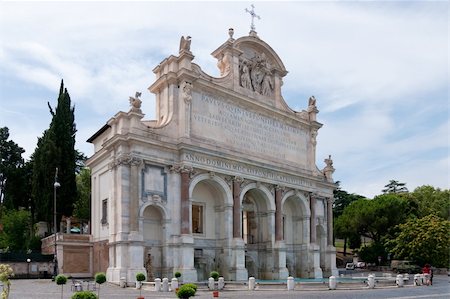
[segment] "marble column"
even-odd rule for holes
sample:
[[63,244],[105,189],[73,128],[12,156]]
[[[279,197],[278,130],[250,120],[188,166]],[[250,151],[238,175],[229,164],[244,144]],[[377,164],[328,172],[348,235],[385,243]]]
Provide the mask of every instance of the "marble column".
[[275,241],[282,241],[283,239],[283,233],[282,212],[282,208],[281,204],[282,198],[282,189],[280,186],[276,186],[275,189],[275,204],[276,208],[275,215]]
[[190,217],[190,208],[189,195],[190,173],[190,169],[184,168],[180,170],[181,180],[181,193],[180,191],[181,199],[181,234],[191,234]]
[[129,211],[130,231],[138,231],[139,229],[138,223],[139,209],[139,181],[138,183],[139,177],[139,167],[141,163],[141,159],[136,158],[138,157],[133,157],[130,163],[130,181],[129,185],[130,191],[129,189],[130,198]]
[[333,199],[332,197],[327,199],[327,245],[331,246],[332,244],[333,246],[333,212],[332,208],[333,204]]
[[310,195],[310,238],[310,242],[311,244],[315,244],[316,242],[316,215],[315,211],[316,203],[316,199],[314,195]]
[[236,177],[233,180],[233,238],[242,238],[241,231],[241,206],[240,197],[241,189],[240,185],[242,181],[242,178]]

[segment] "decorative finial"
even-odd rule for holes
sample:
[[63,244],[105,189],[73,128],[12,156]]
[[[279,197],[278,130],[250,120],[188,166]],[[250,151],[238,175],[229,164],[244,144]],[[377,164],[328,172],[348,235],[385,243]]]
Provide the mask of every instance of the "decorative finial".
[[256,36],[256,33],[255,28],[256,30],[254,23],[254,19],[255,17],[259,19],[261,19],[261,17],[257,15],[256,14],[254,11],[254,6],[255,5],[251,4],[251,10],[248,10],[246,7],[245,11],[251,15],[251,27],[250,36]]
[[229,33],[230,38],[228,39],[233,40],[234,30],[233,28],[229,28],[228,35]]

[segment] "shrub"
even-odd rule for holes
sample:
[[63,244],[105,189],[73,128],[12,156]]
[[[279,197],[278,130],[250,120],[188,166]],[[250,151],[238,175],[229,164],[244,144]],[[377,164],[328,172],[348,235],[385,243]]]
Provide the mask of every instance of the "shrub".
[[95,277],[95,281],[98,285],[99,283],[98,294],[97,292],[98,298],[100,298],[100,294],[99,296],[100,290],[100,285],[104,283],[105,281],[106,283],[106,277],[105,273],[101,272],[97,273],[96,273]]
[[189,285],[191,284],[185,284],[180,287],[177,293],[178,298],[188,298],[194,296],[195,296],[196,290],[192,288],[193,287]]
[[63,298],[63,287],[65,283],[66,285],[67,279],[68,278],[64,275],[60,274],[55,277],[55,281],[57,285],[61,285],[61,299]]
[[193,288],[196,293],[197,289],[197,285],[196,285],[192,283],[186,283],[188,284],[184,284],[183,286],[187,286],[192,288],[192,290]]
[[3,286],[1,296],[1,298],[7,298],[9,297],[10,285],[11,284],[9,278],[15,275],[10,265],[6,264],[0,264],[0,281],[2,282]]
[[62,285],[66,284],[67,280],[67,277],[65,275],[59,274],[61,275],[57,275],[55,280],[57,285]]
[[81,292],[77,292],[72,295],[71,299],[98,299],[97,295],[95,293],[88,291],[79,291]]
[[146,278],[145,274],[141,273],[137,273],[136,276],[136,280],[139,281],[144,281]]
[[219,273],[217,271],[213,271],[211,272],[210,273],[210,277],[214,278],[215,281],[217,281],[219,277]]
[[181,278],[181,273],[177,271],[177,272],[174,273],[174,277],[178,279],[180,276]]

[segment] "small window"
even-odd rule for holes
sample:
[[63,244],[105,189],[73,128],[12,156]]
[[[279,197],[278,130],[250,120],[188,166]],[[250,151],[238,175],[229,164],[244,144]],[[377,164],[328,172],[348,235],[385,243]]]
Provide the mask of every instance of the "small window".
[[106,199],[105,198],[102,202],[102,215],[101,222],[102,224],[106,224],[108,223],[107,219],[108,209],[108,200]]
[[192,204],[192,232],[198,234],[202,234],[204,233],[203,222],[203,206],[201,205]]

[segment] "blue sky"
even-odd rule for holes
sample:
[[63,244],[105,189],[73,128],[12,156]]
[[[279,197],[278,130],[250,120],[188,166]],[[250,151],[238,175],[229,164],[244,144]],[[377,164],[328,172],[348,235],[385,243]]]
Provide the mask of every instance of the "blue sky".
[[315,95],[319,111],[318,120],[324,124],[318,135],[317,162],[320,169],[324,167],[323,160],[331,153],[336,170],[333,178],[342,182],[343,189],[370,197],[378,194],[391,178],[407,183],[409,189],[426,184],[446,189],[450,188],[449,167],[449,114],[448,27],[449,5],[447,1],[339,1],[331,2],[309,1],[272,2],[268,1],[240,2],[152,2],[16,2],[0,1],[0,125],[9,127],[12,139],[26,150],[25,159],[33,153],[38,138],[49,125],[51,119],[46,102],[55,105],[62,77],[76,108],[77,148],[89,156],[93,153],[93,146],[84,142],[118,111],[129,111],[128,96],[142,90],[143,110],[148,120],[154,117],[154,96],[147,91],[155,77],[151,70],[169,55],[177,55],[180,36],[192,35],[191,49],[198,64],[209,74],[218,76],[217,61],[209,54],[228,38],[228,28],[235,28],[235,38],[249,34],[250,19],[244,10],[254,3],[256,12],[262,18],[255,21],[257,34],[277,52],[289,72],[284,81],[283,97],[294,110],[306,109],[308,96]]

